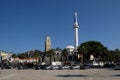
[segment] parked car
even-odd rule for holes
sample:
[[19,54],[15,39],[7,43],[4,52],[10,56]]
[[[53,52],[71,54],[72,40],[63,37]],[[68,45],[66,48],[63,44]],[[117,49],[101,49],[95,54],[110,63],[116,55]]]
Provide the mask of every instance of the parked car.
[[120,70],[120,64],[118,64],[115,66],[115,70]]
[[18,66],[18,70],[26,69],[30,69],[26,66]]
[[12,67],[10,63],[2,63],[1,65],[1,69],[11,69],[11,67]]
[[34,69],[37,70],[41,69],[41,65],[38,64],[34,66]]
[[86,68],[84,69],[90,69],[92,67],[88,64],[84,64],[82,65]]
[[53,69],[52,65],[44,65],[44,69],[48,70],[52,70]]
[[39,70],[39,69],[50,70],[52,69],[52,66],[50,65],[45,65],[47,64],[43,65],[36,65],[34,68],[34,69]]
[[63,66],[62,65],[58,65],[58,70],[63,70]]
[[111,64],[107,63],[108,64],[105,64],[104,63],[103,68],[115,68],[116,65],[115,64]]
[[69,65],[65,65],[64,64],[63,69],[70,69],[70,66]]
[[17,68],[19,69],[17,70],[26,69],[33,69],[33,65],[34,67],[33,63],[18,63]]
[[62,70],[64,68],[60,65],[54,65],[53,64],[52,69]]
[[72,69],[80,69],[80,65],[78,64],[74,64],[76,65],[73,65],[69,68]]

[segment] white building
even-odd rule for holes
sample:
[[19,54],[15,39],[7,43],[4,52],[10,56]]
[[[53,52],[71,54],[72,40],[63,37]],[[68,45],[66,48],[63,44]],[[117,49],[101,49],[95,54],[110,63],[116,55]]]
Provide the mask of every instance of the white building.
[[74,26],[73,26],[75,34],[75,45],[73,46],[70,45],[66,47],[67,53],[68,53],[67,60],[70,61],[75,61],[76,55],[77,57],[76,53],[79,51],[77,51],[78,47],[78,27],[79,29],[77,17],[77,12],[75,12],[74,15]]
[[65,49],[67,50],[68,54],[69,55],[74,54],[74,48],[75,50],[74,46],[68,45]]
[[0,50],[0,55],[1,59],[0,60],[11,60],[12,56],[13,53],[11,52],[7,52],[3,50]]
[[75,50],[74,46],[73,46],[70,45],[65,48],[66,49],[68,54],[67,57],[67,61],[74,61],[74,50]]

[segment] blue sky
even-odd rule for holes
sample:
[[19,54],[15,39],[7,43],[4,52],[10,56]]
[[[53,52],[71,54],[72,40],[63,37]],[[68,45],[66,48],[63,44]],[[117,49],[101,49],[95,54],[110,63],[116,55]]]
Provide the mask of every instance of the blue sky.
[[74,12],[77,12],[78,14],[79,32],[79,45],[84,42],[86,41],[93,40],[99,41],[105,46],[112,50],[117,48],[120,49],[120,36],[119,38],[120,32],[120,0],[0,0],[0,50],[2,50],[11,51],[17,53],[25,52],[25,51],[37,49],[43,51],[44,51],[44,46],[45,38],[48,34],[51,38],[52,44],[52,48],[56,48],[58,47],[63,49],[64,48],[68,45],[74,45],[74,32],[73,28],[74,20]]

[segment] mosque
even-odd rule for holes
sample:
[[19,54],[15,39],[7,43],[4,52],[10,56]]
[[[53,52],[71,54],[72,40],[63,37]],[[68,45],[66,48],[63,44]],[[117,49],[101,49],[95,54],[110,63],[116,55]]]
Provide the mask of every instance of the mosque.
[[[74,62],[77,57],[75,56],[79,56],[77,54],[78,50],[77,52],[78,46],[78,27],[79,29],[77,17],[77,12],[75,12],[74,15],[74,24],[73,29],[74,27],[74,31],[75,35],[74,33],[75,37],[74,41],[75,40],[74,42],[74,46],[70,45],[66,46],[65,49],[66,49],[68,54],[66,60],[70,62]],[[49,51],[51,48],[51,41],[49,36],[47,36],[45,42],[45,52]]]
[[74,61],[77,57],[78,55],[77,54],[78,50],[77,52],[78,46],[78,29],[79,27],[77,17],[77,12],[75,12],[74,15],[74,27],[73,25],[75,36],[75,42],[74,40],[75,44],[74,46],[70,45],[69,45],[64,49],[66,49],[68,53],[67,60],[70,61]]

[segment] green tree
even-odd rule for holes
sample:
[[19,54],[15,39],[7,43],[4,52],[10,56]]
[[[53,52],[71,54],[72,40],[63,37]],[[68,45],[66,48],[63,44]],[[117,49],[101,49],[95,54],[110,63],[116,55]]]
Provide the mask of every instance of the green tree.
[[119,49],[114,49],[116,50],[110,50],[109,52],[108,61],[111,62],[117,62],[115,63],[120,62],[120,53]]
[[46,56],[50,58],[50,60],[48,61],[52,62],[54,58],[55,53],[53,49],[50,50],[46,52]]
[[23,59],[28,58],[28,55],[24,53],[16,55],[19,57],[17,58]]
[[68,54],[67,50],[65,49],[63,49],[61,54],[62,56],[62,60],[65,61]]
[[67,56],[67,54],[68,54],[66,49],[63,49],[61,55],[63,56]]
[[35,51],[30,51],[18,54],[17,55],[18,57],[23,59],[24,58],[39,58],[40,57],[42,52],[38,50],[33,50]]
[[82,43],[78,48],[78,53],[83,55],[83,60],[86,62],[90,60],[90,55],[92,55],[98,59],[103,59],[101,58],[105,55],[102,55],[106,52],[104,51],[107,51],[107,48],[104,47],[104,45],[97,41],[89,41]]
[[16,54],[12,54],[12,58],[17,58],[17,55]]
[[37,50],[35,50],[32,56],[34,58],[39,58],[41,55],[41,51]]

